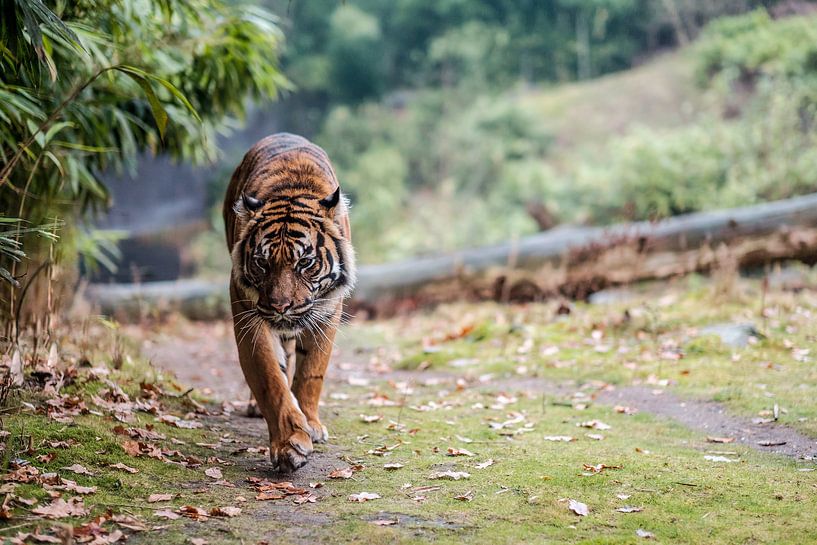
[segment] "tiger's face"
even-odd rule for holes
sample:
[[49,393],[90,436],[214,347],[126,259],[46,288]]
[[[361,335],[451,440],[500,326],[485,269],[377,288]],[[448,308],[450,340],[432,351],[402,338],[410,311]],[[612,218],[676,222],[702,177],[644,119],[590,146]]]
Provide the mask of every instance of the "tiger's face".
[[338,189],[328,196],[319,196],[308,193],[272,195],[262,199],[244,193],[233,208],[243,224],[240,238],[233,251],[233,275],[237,283],[253,306],[254,315],[266,321],[273,330],[282,333],[296,333],[305,329],[313,329],[331,319],[339,301],[350,294],[354,281],[354,252],[334,219],[338,212],[346,213],[346,204]]

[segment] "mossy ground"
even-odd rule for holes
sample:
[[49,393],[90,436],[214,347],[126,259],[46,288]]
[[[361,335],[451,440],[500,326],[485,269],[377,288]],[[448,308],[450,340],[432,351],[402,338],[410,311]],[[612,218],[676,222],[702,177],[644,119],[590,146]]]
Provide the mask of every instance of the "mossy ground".
[[[241,447],[264,445],[264,424],[234,416],[206,417],[204,429],[184,430],[154,422],[154,416],[137,412],[140,428],[152,423],[169,438],[157,443],[203,459],[214,455],[225,461],[191,468],[125,455],[111,418],[85,414],[66,426],[23,411],[4,418],[8,457],[28,458],[36,467],[100,488],[84,500],[97,514],[109,510],[136,515],[156,530],[131,535],[130,543],[189,543],[194,536],[216,543],[426,543],[633,543],[643,541],[635,532],[648,531],[661,543],[817,543],[817,473],[814,462],[764,453],[744,445],[707,443],[706,434],[643,412],[627,414],[590,402],[586,408],[569,403],[571,397],[511,385],[530,379],[569,386],[567,391],[608,383],[624,386],[640,382],[684,396],[719,400],[734,413],[754,416],[779,404],[782,422],[817,437],[816,375],[808,352],[817,334],[811,315],[817,310],[817,294],[770,289],[761,306],[761,283],[738,280],[727,293],[695,276],[672,285],[654,285],[636,289],[634,298],[610,305],[572,304],[570,315],[557,314],[558,303],[520,305],[453,305],[410,317],[347,325],[338,343],[343,346],[321,410],[331,434],[330,446],[318,446],[315,459],[292,478],[299,485],[322,481],[317,502],[295,505],[290,499],[260,502],[245,480],[249,476],[286,480],[267,471],[262,454],[233,453]],[[713,337],[698,337],[695,329],[718,322],[753,322],[765,337],[743,349],[730,349]],[[185,506],[241,506],[241,516],[225,519],[164,521],[153,516],[156,508]],[[169,381],[165,375],[135,357],[111,377],[134,397],[140,380]],[[79,443],[71,449],[55,449],[56,458],[45,465],[21,450],[18,438],[30,435],[39,455],[49,451],[43,441],[72,438]],[[328,479],[329,470],[357,463],[365,466],[350,479]],[[202,472],[214,464],[236,488],[217,485]],[[189,409],[184,398],[164,397],[168,412],[181,415]],[[432,472],[466,471],[471,477],[456,481],[429,479]],[[147,505],[145,498],[156,491],[177,494],[171,502]],[[60,469],[77,462],[90,469],[94,476],[73,475]],[[588,505],[590,514],[581,517],[568,510],[569,498]],[[44,499],[38,486],[20,485],[15,494]],[[350,502],[347,496],[365,491],[381,497],[364,503]],[[132,475],[108,467],[117,460],[140,470]],[[576,426],[594,419],[611,426],[603,431]],[[80,381],[74,388],[83,395],[100,386]],[[467,449],[475,456],[448,456],[448,448]],[[572,436],[572,442],[550,441],[546,436]],[[584,466],[617,466],[596,473]],[[627,506],[643,509],[629,514],[615,510]],[[25,509],[17,509],[18,522],[27,522]],[[490,424],[519,420],[499,430]],[[383,468],[386,463],[403,464],[397,471]],[[723,456],[731,462],[707,460],[705,456]],[[368,424],[359,415],[383,417]],[[476,466],[490,459],[495,463],[481,469]],[[195,443],[220,444],[215,449]],[[374,521],[397,522],[383,527]]]

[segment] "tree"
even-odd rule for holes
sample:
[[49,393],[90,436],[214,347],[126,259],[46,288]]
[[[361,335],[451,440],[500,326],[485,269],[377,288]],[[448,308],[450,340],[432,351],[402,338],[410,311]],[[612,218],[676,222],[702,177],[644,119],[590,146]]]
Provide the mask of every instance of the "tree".
[[[37,272],[59,260],[71,264],[82,217],[106,207],[109,197],[100,175],[104,170],[132,169],[140,152],[165,153],[179,160],[202,162],[216,158],[215,133],[226,129],[229,117],[244,117],[249,98],[273,97],[286,82],[277,66],[277,55],[282,38],[274,17],[261,9],[234,6],[220,0],[0,0],[0,223],[8,229],[0,235],[0,273],[11,286],[2,299],[2,320],[9,323]],[[48,248],[59,235],[57,248]]]

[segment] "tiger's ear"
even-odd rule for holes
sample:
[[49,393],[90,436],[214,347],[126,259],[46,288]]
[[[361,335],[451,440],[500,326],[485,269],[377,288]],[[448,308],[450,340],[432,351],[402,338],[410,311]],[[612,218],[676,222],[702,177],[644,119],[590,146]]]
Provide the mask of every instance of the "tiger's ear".
[[340,187],[338,187],[333,193],[319,201],[320,205],[326,209],[329,216],[332,216],[336,207],[340,201]]
[[240,215],[252,214],[258,210],[265,204],[264,200],[256,198],[245,193],[242,193],[241,198],[234,204],[234,211]]

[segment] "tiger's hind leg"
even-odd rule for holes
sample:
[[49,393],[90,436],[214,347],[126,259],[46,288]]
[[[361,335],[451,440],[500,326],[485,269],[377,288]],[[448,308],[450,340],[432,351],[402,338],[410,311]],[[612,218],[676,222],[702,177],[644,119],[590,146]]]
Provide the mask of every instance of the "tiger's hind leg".
[[329,362],[334,344],[334,340],[341,315],[341,308],[340,303],[330,323],[322,324],[314,331],[304,332],[299,339],[298,348],[298,359],[292,385],[292,389],[307,420],[310,431],[310,436],[313,442],[324,442],[328,440],[328,430],[322,424],[319,417],[319,402],[325,375]]

